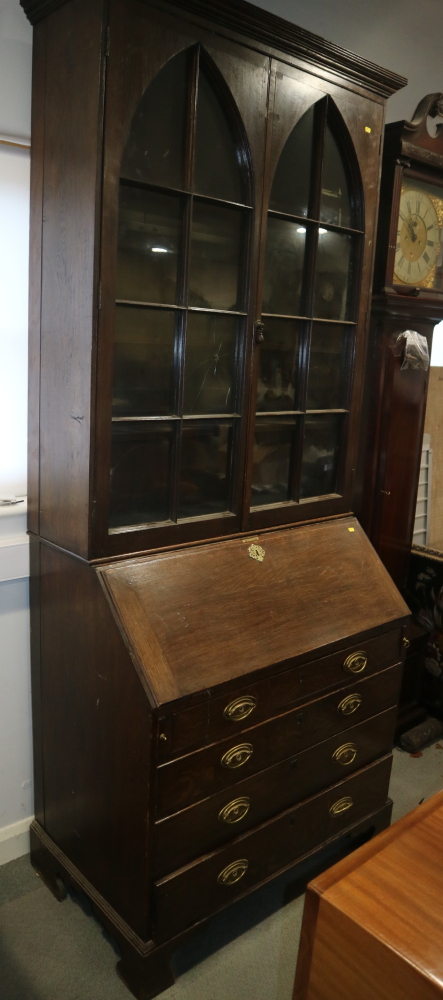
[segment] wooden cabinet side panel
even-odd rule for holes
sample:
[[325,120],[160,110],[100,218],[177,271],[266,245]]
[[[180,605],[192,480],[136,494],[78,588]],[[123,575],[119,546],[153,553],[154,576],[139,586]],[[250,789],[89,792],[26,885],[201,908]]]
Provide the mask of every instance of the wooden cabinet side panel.
[[94,570],[80,560],[41,544],[41,662],[42,740],[45,830],[68,857],[142,938],[147,938],[148,914],[148,866],[147,861],[149,798],[150,707],[126,648],[107,604]]
[[101,169],[101,133],[103,70],[103,0],[73,0],[48,17],[46,24],[45,129],[43,158],[41,150],[34,151],[34,159],[43,161],[43,212],[41,278],[40,490],[40,532],[43,537],[82,555],[87,555],[90,482],[91,391],[94,374],[93,349],[97,287],[96,265],[99,176]]

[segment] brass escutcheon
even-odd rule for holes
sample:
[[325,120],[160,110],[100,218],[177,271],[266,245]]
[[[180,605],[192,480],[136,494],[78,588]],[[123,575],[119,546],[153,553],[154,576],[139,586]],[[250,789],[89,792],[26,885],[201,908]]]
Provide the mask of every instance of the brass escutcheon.
[[368,662],[367,654],[363,651],[357,651],[346,658],[343,664],[345,670],[354,674],[358,674],[364,671]]
[[335,750],[332,756],[333,761],[344,766],[350,765],[355,760],[357,753],[357,746],[351,742],[341,746]]
[[228,704],[224,710],[223,714],[226,719],[233,722],[238,722],[242,721],[250,715],[255,709],[257,705],[257,699],[252,696],[245,696],[236,699]]
[[253,748],[252,744],[244,743],[231,748],[223,755],[220,762],[222,766],[229,768],[238,768],[245,764],[250,758],[253,752]]
[[350,809],[353,805],[353,800],[349,795],[340,799],[331,806],[329,810],[330,817],[335,817],[340,815]]
[[228,866],[219,873],[217,880],[220,884],[229,886],[234,884],[240,880],[244,875],[248,868],[249,863],[247,859],[239,859]]
[[218,820],[228,824],[234,824],[242,820],[248,813],[250,806],[250,798],[245,796],[233,800],[221,809],[218,815]]
[[362,702],[362,697],[358,693],[354,693],[349,695],[340,702],[338,706],[338,711],[345,715],[349,715],[355,712],[360,706]]

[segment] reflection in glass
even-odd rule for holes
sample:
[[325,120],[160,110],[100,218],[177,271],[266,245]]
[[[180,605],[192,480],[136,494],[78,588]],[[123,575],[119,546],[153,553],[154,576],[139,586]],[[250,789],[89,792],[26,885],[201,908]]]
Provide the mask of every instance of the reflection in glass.
[[174,343],[175,314],[171,311],[140,308],[129,306],[117,306],[115,320],[114,363],[113,408],[114,416],[140,416],[161,415],[173,413],[172,374]]
[[165,186],[183,188],[183,172],[187,82],[187,53],[181,53],[166,64],[150,84],[138,106],[131,125],[131,129],[123,156],[121,173],[125,176]]
[[235,371],[238,321],[236,317],[206,313],[193,313],[189,312],[187,326],[185,374],[184,383],[184,414],[236,412]]
[[354,221],[352,217],[349,186],[342,157],[335,139],[327,123],[325,133],[325,139],[322,184],[320,217],[321,221],[353,229]]
[[326,230],[319,229],[314,295],[314,316],[318,318],[345,320],[354,318],[348,314],[349,308],[352,276],[351,255],[353,240],[351,236]]
[[310,190],[310,180],[312,153],[312,143],[314,112],[313,105],[303,116],[292,131],[282,151],[273,180],[269,207],[274,210],[294,215],[307,216]]
[[194,201],[189,274],[189,285],[188,302],[192,306],[230,310],[238,310],[242,308],[239,302],[239,275],[242,246],[243,215],[241,211]]
[[295,223],[280,219],[269,217],[268,222],[263,298],[263,312],[287,315],[300,315],[303,270],[306,228]]
[[166,422],[151,422],[153,423],[113,424],[111,474],[110,528],[168,520],[169,516],[170,470],[170,462],[173,433],[173,424]]
[[336,492],[337,467],[342,416],[335,414],[308,415],[305,419],[305,430],[304,437],[300,495],[302,499],[321,496]]
[[310,359],[308,379],[307,409],[328,409],[345,408],[347,404],[347,358],[349,339],[354,333],[353,329],[334,324],[314,323],[312,329]]
[[255,436],[253,450],[253,468],[251,492],[251,507],[284,502],[290,498],[289,483],[291,448],[295,427],[294,418],[256,419]]
[[151,192],[122,184],[120,188],[120,199],[117,276],[117,299],[174,304],[176,300],[177,266],[180,231],[180,202],[178,197]]
[[289,410],[294,409],[294,404],[298,372],[298,358],[299,348],[298,325],[295,321],[279,319],[268,317],[265,322],[265,335],[260,351],[256,409],[260,412],[266,411]]
[[213,88],[203,72],[200,71],[198,89],[196,142],[195,157],[195,175],[194,188],[196,192],[229,201],[244,202],[240,164],[235,143],[227,119]]
[[231,461],[233,424],[227,421],[222,423],[203,420],[183,423],[182,437],[179,489],[178,518],[185,518],[220,513],[228,510],[229,494],[229,478]]

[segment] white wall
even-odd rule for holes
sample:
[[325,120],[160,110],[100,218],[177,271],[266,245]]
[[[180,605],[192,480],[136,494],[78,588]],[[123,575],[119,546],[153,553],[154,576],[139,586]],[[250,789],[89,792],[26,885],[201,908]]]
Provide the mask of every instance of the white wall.
[[[388,101],[388,121],[411,117],[420,99],[428,92],[443,90],[443,63],[441,59],[442,0],[399,0],[301,0],[258,0],[257,4],[409,78],[409,86]],[[19,507],[11,517],[0,507],[0,863],[27,851],[27,829],[33,808],[30,767],[30,724],[28,609],[26,569],[26,542]],[[29,158],[27,152],[0,145],[0,495],[25,493],[26,343]],[[0,137],[25,140],[30,134],[31,55],[32,31],[17,0],[0,0]]]

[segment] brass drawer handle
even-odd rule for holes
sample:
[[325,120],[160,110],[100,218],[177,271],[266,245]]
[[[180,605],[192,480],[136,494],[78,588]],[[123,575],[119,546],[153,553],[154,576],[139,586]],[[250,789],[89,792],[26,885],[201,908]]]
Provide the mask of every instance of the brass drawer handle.
[[220,872],[217,878],[218,883],[229,886],[234,884],[242,878],[248,869],[249,863],[247,859],[239,859],[228,866]]
[[355,759],[357,755],[357,745],[351,742],[338,747],[334,752],[332,756],[333,761],[344,766],[350,765]]
[[350,809],[353,805],[353,800],[349,795],[340,799],[331,806],[329,810],[330,817],[335,817],[340,815]]
[[343,668],[347,671],[356,674],[362,673],[366,668],[368,661],[368,657],[364,651],[357,651],[346,658],[343,664]]
[[245,796],[233,800],[223,807],[218,814],[218,820],[228,824],[234,824],[244,819],[249,811],[250,805],[250,798]]
[[340,702],[338,706],[338,711],[345,715],[349,715],[354,713],[360,706],[362,702],[362,697],[358,693],[354,693],[349,695]]
[[403,637],[402,642],[403,646],[405,649],[409,649],[410,645],[410,640],[405,637]]
[[250,758],[253,752],[253,748],[252,744],[244,743],[231,748],[221,757],[221,765],[228,768],[237,768],[243,766]]
[[257,705],[257,699],[252,696],[246,696],[244,697],[238,698],[228,704],[224,710],[223,714],[226,719],[233,722],[241,722],[251,714],[255,709]]

